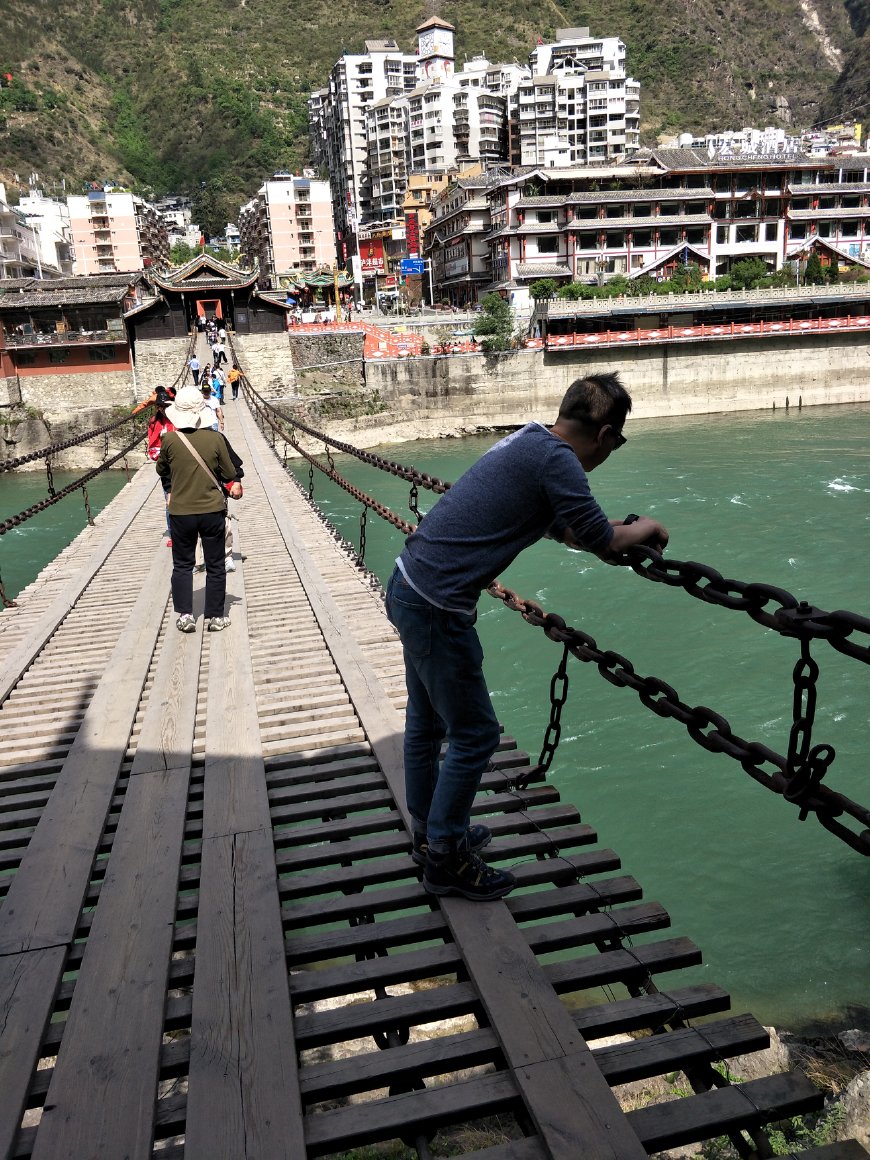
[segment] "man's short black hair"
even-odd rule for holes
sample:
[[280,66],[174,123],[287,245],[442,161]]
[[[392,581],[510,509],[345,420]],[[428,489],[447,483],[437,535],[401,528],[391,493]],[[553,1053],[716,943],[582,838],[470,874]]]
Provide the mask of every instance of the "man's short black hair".
[[559,418],[587,426],[600,426],[610,424],[621,429],[632,406],[631,397],[620,381],[618,374],[614,372],[605,372],[575,380],[566,392],[559,409]]

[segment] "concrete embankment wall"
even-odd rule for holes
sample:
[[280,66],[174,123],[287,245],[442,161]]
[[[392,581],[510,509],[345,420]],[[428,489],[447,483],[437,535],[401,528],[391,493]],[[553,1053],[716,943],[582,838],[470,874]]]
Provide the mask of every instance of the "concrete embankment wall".
[[354,434],[363,445],[519,425],[534,417],[552,421],[567,386],[582,374],[617,370],[634,398],[633,418],[770,409],[800,402],[805,406],[870,401],[870,343],[864,334],[794,338],[776,338],[558,352],[520,351],[499,355],[460,355],[366,364],[366,391],[380,398],[381,411],[339,424],[345,437]]

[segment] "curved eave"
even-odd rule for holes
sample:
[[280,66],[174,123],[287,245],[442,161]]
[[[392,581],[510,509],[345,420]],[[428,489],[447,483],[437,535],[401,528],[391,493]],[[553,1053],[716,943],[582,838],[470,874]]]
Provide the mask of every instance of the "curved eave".
[[152,276],[153,283],[164,291],[175,293],[191,293],[221,291],[235,291],[249,289],[257,280],[259,276],[259,271],[253,271],[247,279],[230,280],[214,279],[176,283],[162,279],[156,274]]

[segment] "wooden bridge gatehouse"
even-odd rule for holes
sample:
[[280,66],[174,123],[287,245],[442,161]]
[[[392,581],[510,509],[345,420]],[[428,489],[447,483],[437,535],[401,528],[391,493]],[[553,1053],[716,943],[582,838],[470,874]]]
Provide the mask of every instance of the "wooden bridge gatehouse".
[[[414,1156],[460,1155],[469,1160],[633,1160],[674,1147],[726,1137],[735,1156],[770,1156],[764,1126],[821,1107],[823,1094],[799,1071],[744,1080],[729,1073],[728,1060],[766,1046],[768,1034],[750,1014],[730,1013],[728,994],[710,981],[669,986],[669,973],[701,963],[700,951],[643,892],[572,805],[542,781],[515,788],[530,761],[505,733],[474,807],[494,832],[492,860],[514,867],[519,888],[502,902],[478,903],[427,895],[412,859],[401,764],[404,687],[401,646],[385,617],[380,589],[331,532],[270,449],[242,398],[226,405],[228,434],[246,463],[245,498],[237,513],[236,570],[227,575],[231,627],[218,634],[178,634],[170,604],[162,493],[150,464],[0,618],[0,1155],[13,1160],[291,1160],[374,1155],[363,1148],[402,1140]],[[690,1095],[630,1108],[617,1099],[622,1084],[679,1072]],[[807,1150],[803,1160],[867,1160],[863,1147],[848,1141]]]

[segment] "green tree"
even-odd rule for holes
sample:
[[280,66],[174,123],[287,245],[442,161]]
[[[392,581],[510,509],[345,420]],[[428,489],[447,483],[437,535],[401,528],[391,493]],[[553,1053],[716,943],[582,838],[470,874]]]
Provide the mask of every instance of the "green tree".
[[767,265],[762,258],[745,258],[735,263],[731,268],[730,275],[733,289],[747,289],[754,288],[768,273]]
[[179,241],[172,246],[170,252],[170,261],[173,266],[182,266],[200,254],[199,248],[191,246],[185,242]]
[[677,268],[670,279],[674,292],[691,292],[700,290],[703,280],[700,266],[696,263],[688,263]]
[[825,273],[818,253],[814,250],[807,260],[804,273],[804,283],[808,285],[817,285],[822,284],[825,280]]
[[503,351],[511,348],[513,335],[513,317],[511,308],[508,302],[495,292],[491,292],[484,297],[482,304],[483,308],[475,323],[474,332],[475,338],[480,340],[484,352]]
[[558,288],[558,284],[553,278],[542,278],[531,283],[529,290],[530,296],[536,300],[543,299],[550,299],[556,296]]

